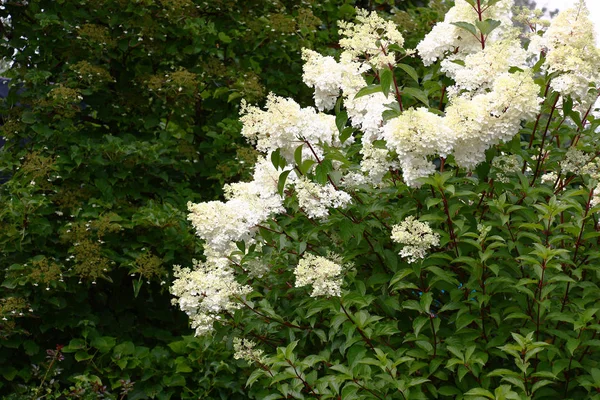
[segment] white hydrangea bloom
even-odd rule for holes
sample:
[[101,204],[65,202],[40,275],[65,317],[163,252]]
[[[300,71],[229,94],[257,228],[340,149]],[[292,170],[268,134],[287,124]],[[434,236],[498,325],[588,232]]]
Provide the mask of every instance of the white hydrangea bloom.
[[408,156],[419,157],[425,157],[435,155],[440,155],[444,157],[452,150],[452,134],[444,125],[443,118],[436,114],[429,112],[425,107],[414,109],[409,109],[405,111],[399,116],[388,121],[383,129],[383,137],[386,141],[388,147],[396,152],[400,158]]
[[194,260],[194,269],[174,267],[174,273],[175,279],[171,288],[171,293],[178,299],[173,299],[173,304],[177,305],[188,315],[197,336],[203,335],[213,330],[213,323],[220,318],[218,314],[227,311],[233,311],[241,306],[235,299],[252,292],[250,287],[241,285],[237,282],[231,269],[205,263]]
[[584,175],[589,175],[592,179],[596,180],[600,180],[600,159],[591,156],[589,157],[594,158],[584,166],[581,169],[581,174]]
[[396,54],[388,49],[391,44],[396,44],[401,47],[404,45],[404,38],[393,21],[386,21],[374,12],[369,13],[367,10],[357,8],[356,23],[341,21],[338,22],[340,38],[339,43],[343,50],[352,58],[364,57],[374,68],[379,69],[386,68],[390,65],[395,65],[396,61]]
[[331,259],[311,254],[305,254],[296,267],[294,273],[296,277],[295,287],[300,287],[308,285],[312,285],[313,289],[311,297],[325,296],[329,297],[334,296],[339,297],[341,294],[342,277],[343,267],[339,258],[335,256],[330,256]]
[[244,338],[235,337],[233,340],[234,355],[234,359],[242,359],[247,361],[251,363],[256,362],[260,364],[264,364],[264,351],[260,349],[255,349],[256,342]]
[[355,99],[356,94],[363,88],[368,85],[362,74],[371,68],[367,65],[352,61],[348,54],[341,54],[340,65],[343,70],[341,85],[341,89],[344,97],[344,104],[350,120],[353,127],[359,128],[363,132],[362,143],[372,142],[381,139],[381,127],[383,123],[382,113],[387,109],[387,105],[393,104],[396,100],[391,93],[386,96],[380,92],[367,95]]
[[496,78],[489,93],[479,94],[470,99],[463,97],[453,98],[446,110],[445,125],[454,132],[456,139],[453,153],[457,163],[460,167],[472,168],[485,159],[485,152],[488,148],[501,142],[510,140],[519,131],[521,122],[534,119],[540,109],[542,99],[538,97],[539,87],[534,83],[530,70],[522,72],[502,74]]
[[407,258],[408,263],[412,263],[424,258],[429,249],[439,245],[439,234],[433,232],[430,226],[426,223],[416,220],[413,216],[409,216],[399,224],[392,227],[391,239],[395,242],[405,245],[399,253],[400,257]]
[[[437,23],[433,28],[417,46],[418,53],[426,66],[444,57],[447,53],[451,52],[459,59],[463,59],[466,55],[480,51],[482,47],[480,40],[464,29],[452,24],[458,22],[466,22],[474,25],[479,20],[479,16],[473,7],[464,0],[456,0],[454,5],[447,13],[443,22]],[[500,21],[501,25],[494,30],[486,39],[486,46],[498,40],[504,32],[512,28],[511,15],[511,9],[513,5],[513,0],[503,0],[486,9],[482,14],[482,20],[491,19]]]
[[199,237],[206,241],[207,246],[216,252],[226,254],[226,250],[231,248],[231,242],[243,240],[248,242],[252,239],[256,231],[256,226],[266,220],[273,214],[284,212],[283,200],[277,192],[277,182],[279,174],[271,164],[263,158],[257,161],[254,173],[254,181],[230,184],[224,187],[226,202],[214,201],[196,204],[188,202],[188,209],[190,213],[188,217],[195,229]]
[[566,173],[572,173],[578,175],[583,173],[584,167],[586,167],[592,157],[583,151],[573,147],[570,147],[565,155],[565,159],[560,163],[561,169]]
[[[332,146],[340,146],[338,131],[335,122],[335,116],[318,113],[312,107],[302,108],[292,99],[281,98],[270,93],[264,111],[257,107],[248,105],[243,101],[240,120],[243,124],[241,134],[252,143],[256,145],[257,150],[269,154],[279,148],[281,154],[288,162],[292,163],[294,159],[294,150],[305,142],[310,143],[318,158],[322,156],[322,150],[319,144],[326,144]],[[303,158],[308,159],[316,159],[309,147],[304,145]]]
[[403,176],[408,186],[419,187],[417,179],[429,175],[435,171],[435,167],[427,158],[438,155],[445,157],[452,151],[454,139],[452,132],[445,126],[443,117],[429,112],[426,108],[405,110],[399,117],[389,120],[383,128],[383,137],[386,141],[387,147],[396,152],[403,171]]
[[344,71],[341,65],[331,56],[324,56],[312,50],[306,49],[302,49],[303,69],[303,80],[306,85],[315,89],[314,96],[316,106],[320,111],[333,109],[341,91],[342,79]]
[[547,53],[543,68],[549,73],[559,72],[559,75],[550,81],[551,89],[566,96],[571,96],[575,99],[581,99],[585,98],[590,88],[590,83],[600,84],[600,52],[595,46],[595,36],[593,24],[589,17],[589,12],[583,0],[581,0],[573,7],[561,12],[552,21],[550,26],[541,38],[533,38],[528,50],[532,54],[537,56],[541,52]]
[[505,155],[496,156],[492,161],[492,167],[494,172],[494,176],[497,181],[504,183],[509,183],[510,181],[509,175],[519,172],[522,168],[523,163],[522,159],[518,156],[513,154]]
[[347,193],[341,190],[335,188],[329,182],[325,185],[320,185],[310,181],[304,177],[296,179],[295,186],[299,205],[305,212],[309,218],[326,218],[329,214],[329,208],[343,208],[351,202],[351,196]]
[[206,244],[217,251],[222,251],[228,248],[230,242],[250,239],[253,235],[254,227],[265,219],[266,210],[256,209],[254,205],[260,205],[259,201],[253,204],[240,199],[234,199],[226,202],[214,201],[194,204],[188,201],[188,219],[194,227],[198,236],[208,243]]
[[400,166],[397,160],[393,160],[389,157],[389,153],[388,149],[375,147],[372,143],[364,143],[360,152],[363,157],[360,164],[361,171],[366,177],[366,182],[373,186],[377,186],[381,184],[384,175],[391,169],[396,169]]
[[546,173],[541,176],[541,182],[544,183],[554,185],[558,179],[558,175],[556,172],[552,171],[553,172]]
[[346,52],[342,53],[339,64],[331,57],[325,57],[311,50],[303,49],[303,57],[305,61],[303,79],[308,86],[315,89],[314,97],[315,103],[319,109],[332,109],[338,97],[342,93],[344,100],[344,104],[352,126],[360,129],[363,133],[363,142],[370,142],[380,139],[380,129],[383,121],[382,113],[386,110],[386,106],[396,101],[392,94],[386,96],[381,92],[355,98],[356,94],[368,84],[361,75],[372,68],[367,64],[355,61],[350,53]]
[[464,59],[464,66],[453,61],[454,57],[448,57],[441,62],[442,70],[449,77],[455,81],[455,86],[448,88],[448,93],[453,94],[461,91],[476,92],[482,92],[491,88],[496,77],[509,71],[510,67],[517,67],[523,69],[526,67],[528,54],[522,47],[517,37],[509,40],[503,40],[490,44],[483,50],[467,55]]
[[595,207],[600,204],[600,184],[599,182],[595,188],[594,188],[592,196],[593,196],[590,202],[590,207]]
[[402,177],[407,186],[417,188],[422,185],[421,179],[429,176],[435,173],[436,167],[432,162],[424,158],[416,157],[405,157],[399,160],[402,171]]

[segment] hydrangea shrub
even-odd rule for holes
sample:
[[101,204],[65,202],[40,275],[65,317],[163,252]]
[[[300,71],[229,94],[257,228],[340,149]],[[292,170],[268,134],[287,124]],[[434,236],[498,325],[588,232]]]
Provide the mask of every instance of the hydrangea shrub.
[[[261,399],[521,399],[600,398],[600,302],[599,271],[600,153],[594,109],[600,82],[600,51],[594,47],[593,27],[583,1],[559,14],[551,23],[540,23],[538,13],[512,15],[513,0],[459,0],[414,50],[406,48],[398,27],[374,13],[357,9],[355,22],[340,22],[339,58],[304,49],[304,82],[314,89],[314,109],[271,93],[264,108],[242,104],[242,134],[262,154],[249,181],[225,186],[225,202],[189,203],[189,218],[204,243],[203,261],[194,261],[194,268],[180,268],[171,292],[199,335],[212,335],[214,341],[226,340],[245,364],[247,397]],[[402,59],[420,57],[425,68],[417,71]],[[526,22],[531,31],[525,34],[513,25],[513,19]]]

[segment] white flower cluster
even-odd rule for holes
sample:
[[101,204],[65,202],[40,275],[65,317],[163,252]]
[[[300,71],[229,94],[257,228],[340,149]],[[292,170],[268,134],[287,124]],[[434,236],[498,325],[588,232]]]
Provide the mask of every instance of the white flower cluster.
[[370,94],[355,99],[355,95],[368,84],[361,74],[371,69],[368,64],[354,61],[348,53],[342,53],[339,64],[331,57],[325,57],[311,50],[303,49],[303,58],[305,62],[303,69],[303,81],[310,87],[315,89],[314,97],[317,108],[327,110],[333,108],[341,92],[344,99],[344,105],[353,126],[362,130],[364,134],[363,141],[371,141],[379,139],[381,125],[383,121],[382,114],[388,105],[395,101],[391,94],[387,97],[381,92]]
[[295,149],[306,142],[310,143],[313,150],[304,145],[303,159],[316,159],[312,152],[317,153],[317,158],[322,156],[321,144],[326,144],[332,146],[340,146],[339,138],[334,116],[316,112],[314,108],[301,108],[293,99],[277,97],[272,93],[268,95],[265,111],[242,102],[240,121],[244,124],[241,133],[250,142],[256,145],[257,150],[267,154],[279,149],[281,155],[289,162],[293,162]]
[[542,183],[553,185],[557,182],[558,178],[558,174],[555,172],[554,171],[547,173],[543,174],[540,178]]
[[453,143],[452,134],[446,127],[441,116],[431,113],[426,108],[408,109],[398,117],[389,121],[383,128],[383,135],[388,147],[397,153],[403,172],[403,178],[407,185],[414,187],[420,186],[418,179],[429,175],[435,170],[435,166],[427,160],[428,156],[438,155],[445,157],[451,152]]
[[424,258],[428,250],[432,247],[439,245],[439,234],[433,232],[430,226],[426,223],[416,220],[413,216],[409,216],[399,224],[392,227],[391,239],[395,242],[405,245],[399,253],[400,257],[407,258],[408,263],[412,263]]
[[329,183],[322,185],[315,183],[303,177],[297,179],[295,186],[299,205],[310,218],[326,218],[329,214],[329,208],[342,208],[348,205],[351,201],[351,196],[347,193],[341,190],[337,189]]
[[339,33],[342,37],[339,42],[343,50],[352,58],[365,57],[374,68],[379,69],[385,68],[396,64],[396,54],[388,48],[392,44],[396,44],[401,48],[404,43],[404,39],[401,33],[399,32],[395,23],[391,21],[386,21],[374,12],[368,13],[368,11],[363,9],[357,9],[356,19],[358,23],[339,21],[338,25],[340,28]]
[[333,57],[329,56],[323,56],[312,50],[303,48],[302,51],[302,58],[304,62],[303,69],[303,80],[306,85],[315,89],[314,96],[316,108],[321,111],[326,110],[330,110],[334,107],[341,90],[341,86],[344,76],[344,71]]
[[[518,132],[522,121],[534,119],[540,109],[539,87],[534,83],[531,71],[527,68],[527,53],[522,47],[510,20],[512,0],[502,0],[484,9],[482,18],[499,20],[502,24],[486,37],[486,45],[483,50],[481,42],[467,31],[451,24],[455,22],[475,23],[480,19],[474,7],[464,0],[458,0],[443,23],[437,25],[419,46],[419,52],[425,64],[446,56],[447,51],[452,50],[452,54],[442,61],[442,69],[456,84],[448,89],[450,102],[443,117],[423,109],[406,110],[397,118],[384,122],[381,114],[396,101],[391,95],[387,97],[380,93],[354,98],[360,89],[367,85],[361,74],[371,69],[367,64],[356,61],[358,53],[376,57],[377,52],[368,53],[369,43],[384,32],[391,32],[391,25],[364,11],[359,12],[358,24],[342,24],[345,41],[340,42],[345,50],[337,64],[332,57],[324,57],[313,51],[304,50],[304,81],[315,90],[315,101],[319,107],[332,108],[341,92],[351,124],[362,131],[361,168],[346,175],[345,181],[349,187],[367,183],[378,186],[388,169],[400,166],[406,183],[413,187],[419,186],[419,179],[436,171],[432,159],[453,154],[459,166],[470,168],[485,160],[485,150],[503,141],[509,140]],[[392,158],[386,150],[374,146],[373,141],[385,139],[388,150],[396,151],[397,159]],[[435,29],[452,30],[452,35],[440,35]],[[517,67],[525,71],[509,73],[511,67]],[[364,38],[361,44],[349,39]]]
[[600,183],[598,183],[594,189],[592,195],[593,196],[590,202],[590,207],[595,207],[600,204]]
[[500,182],[504,183],[508,183],[510,180],[509,175],[519,172],[522,168],[523,163],[522,159],[518,156],[513,154],[503,155],[497,156],[493,159],[492,164],[495,179]]
[[199,237],[206,241],[206,245],[215,252],[226,254],[232,243],[241,240],[250,241],[256,231],[256,226],[267,219],[270,215],[284,211],[282,199],[277,192],[277,184],[279,173],[266,159],[259,159],[255,167],[253,182],[231,184],[225,187],[227,202],[214,201],[196,204],[188,202],[188,209],[190,213],[188,217],[195,229]]
[[[356,94],[368,84],[361,74],[373,68],[389,68],[389,65],[395,65],[395,54],[388,49],[392,43],[402,46],[405,41],[392,22],[383,20],[374,13],[369,14],[366,10],[358,10],[357,23],[340,23],[342,37],[340,44],[344,50],[338,63],[331,57],[325,57],[311,50],[303,49],[304,68],[303,80],[310,87],[314,88],[315,103],[318,109],[332,109],[341,93],[351,125],[363,131],[362,142],[363,146],[369,146],[373,141],[381,139],[381,129],[383,122],[382,114],[395,100],[392,94],[385,95],[380,92],[355,98]],[[361,171],[369,171],[366,176],[356,172],[348,176],[347,183],[355,185],[365,183],[380,184],[383,174],[369,172],[374,170],[379,171],[387,171],[391,163],[387,160],[387,152],[382,158],[383,148],[374,152],[366,149],[363,153],[363,163],[361,163]]]
[[595,83],[597,87],[600,83],[600,51],[595,46],[595,36],[593,24],[589,17],[589,12],[583,0],[580,0],[574,7],[560,12],[557,17],[553,19],[550,26],[542,36],[533,36],[528,49],[530,53],[536,56],[544,51],[546,57],[543,67],[548,73],[557,73],[560,74],[549,82],[552,89],[565,96],[571,96],[575,99],[582,100],[586,98],[591,83]]
[[313,289],[311,297],[325,296],[329,297],[334,296],[338,297],[341,296],[342,275],[343,269],[339,256],[332,255],[328,258],[311,254],[306,254],[299,262],[294,272],[296,279],[295,286],[300,287],[308,285],[312,285]]
[[448,77],[452,78],[456,82],[453,86],[448,88],[448,93],[450,97],[454,97],[462,91],[474,94],[484,92],[492,88],[495,78],[504,73],[509,72],[510,67],[526,68],[528,55],[517,37],[509,38],[492,43],[486,46],[485,49],[466,55],[462,63],[455,62],[456,57],[446,58],[441,62],[442,70]]
[[361,170],[367,177],[369,182],[375,185],[382,181],[383,176],[391,169],[396,169],[400,166],[395,160],[388,158],[389,151],[386,149],[374,146],[372,143],[366,142],[360,151],[363,157],[360,166]]
[[[453,53],[453,59],[462,59],[467,55],[481,50],[482,46],[480,38],[473,35],[463,28],[452,24],[464,22],[474,25],[480,19],[476,9],[465,0],[456,0],[454,6],[448,11],[443,22],[437,23],[433,28],[417,46],[417,51],[426,66],[431,64],[437,60],[444,58],[447,53]],[[502,0],[490,7],[483,7],[482,20],[492,19],[500,21],[501,25],[492,32],[486,39],[486,46],[497,40],[511,26],[510,11],[513,5],[513,0]]]
[[234,359],[242,359],[247,361],[251,363],[256,362],[260,364],[264,364],[264,351],[260,349],[255,349],[256,343],[250,340],[237,337],[233,338]]
[[520,129],[521,121],[534,119],[539,112],[542,99],[538,97],[539,87],[534,83],[530,70],[524,72],[504,73],[496,77],[490,92],[479,94],[470,98],[463,96],[453,98],[446,110],[444,121],[446,125],[455,135],[454,154],[457,165],[468,168],[472,168],[485,160],[485,150],[501,142],[510,140]]
[[235,300],[252,291],[250,287],[240,285],[235,279],[233,272],[230,268],[219,265],[212,265],[194,260],[194,269],[184,268],[174,265],[174,273],[175,279],[170,289],[172,294],[179,299],[173,299],[173,304],[177,305],[188,315],[197,336],[203,335],[212,331],[214,322],[220,318],[218,313],[235,310],[241,305]]
[[[586,168],[591,158],[591,156],[579,149],[572,147],[570,147],[565,155],[565,159],[560,163],[561,170],[566,173],[570,173],[578,175],[588,172]],[[584,169],[586,170],[584,173]]]

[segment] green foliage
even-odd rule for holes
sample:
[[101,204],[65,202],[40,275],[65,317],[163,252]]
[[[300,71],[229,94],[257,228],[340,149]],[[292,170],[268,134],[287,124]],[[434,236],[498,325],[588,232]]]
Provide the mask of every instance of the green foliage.
[[[303,160],[302,145],[295,150],[293,162],[275,152],[271,153],[272,164],[281,172],[277,191],[284,196],[285,211],[258,225],[250,250],[242,240],[229,260],[241,284],[252,285],[252,293],[238,300],[240,309],[223,315],[215,324],[214,344],[225,336],[249,339],[265,353],[237,357],[248,361],[238,373],[245,378],[244,396],[257,399],[522,399],[599,398],[600,388],[599,350],[600,278],[598,272],[599,204],[597,119],[584,109],[573,112],[573,100],[563,98],[562,114],[557,112],[559,94],[548,89],[551,76],[536,69],[540,93],[547,93],[536,121],[523,122],[513,140],[492,146],[485,152],[486,160],[470,171],[458,166],[453,157],[435,159],[436,171],[417,187],[407,187],[398,170],[390,167],[381,186],[344,186],[343,174],[359,168],[361,144],[360,137],[347,147],[331,148],[322,144],[323,156]],[[392,119],[411,107],[432,106],[430,112],[441,113],[445,105],[443,80],[436,65],[424,71],[401,66],[389,72],[371,71],[367,84],[354,98],[401,90],[398,109],[385,110],[384,119]],[[341,259],[345,266],[341,296],[310,298],[310,288],[294,287],[294,269],[306,254]],[[330,208],[328,218],[312,220],[299,203],[299,192],[289,185],[290,171],[321,185],[329,184],[349,192],[353,202],[347,207]],[[392,226],[409,216],[428,223],[440,236],[439,244],[422,260],[412,263],[399,256],[403,247],[391,239]],[[481,24],[461,27],[485,37],[498,24],[486,19]],[[338,132],[347,132],[348,114],[338,102],[335,121]],[[564,168],[568,150],[581,152],[579,171]],[[259,279],[248,273],[247,265],[258,260],[269,268]],[[502,168],[498,162],[505,155],[515,156],[519,168]],[[556,178],[541,177],[554,171]]]
[[[300,83],[302,46],[333,54],[337,36],[336,20],[353,16],[353,2],[215,1],[33,0],[27,1],[4,1],[0,16],[5,19],[1,56],[14,62],[6,75],[12,79],[9,97],[0,105],[3,122],[0,133],[8,141],[0,151],[0,177],[9,180],[0,187],[0,392],[2,398],[77,398],[247,398],[239,371],[244,362],[231,363],[231,341],[191,338],[184,315],[172,307],[167,289],[172,279],[172,265],[187,263],[201,248],[186,222],[185,202],[215,199],[224,182],[247,178],[248,166],[253,164],[257,154],[239,138],[238,100],[261,101],[269,90],[310,102],[311,92]],[[409,24],[422,25],[421,36],[442,7],[399,10],[394,16]],[[62,345],[61,360],[44,351]],[[376,1],[376,6],[391,9],[388,1]]]

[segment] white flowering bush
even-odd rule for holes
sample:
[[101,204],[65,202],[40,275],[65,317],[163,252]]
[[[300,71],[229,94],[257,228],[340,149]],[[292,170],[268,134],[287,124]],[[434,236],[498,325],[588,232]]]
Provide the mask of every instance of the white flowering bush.
[[225,200],[189,205],[189,219],[203,242],[204,253],[192,268],[178,268],[172,291],[175,303],[188,314],[198,335],[212,335],[214,341],[227,340],[236,354],[232,362],[246,368],[246,397],[258,399],[521,399],[600,398],[600,145],[595,106],[600,86],[600,51],[594,47],[593,27],[583,1],[558,15],[551,23],[532,22],[525,34],[513,26],[512,0],[459,0],[415,49],[405,49],[401,28],[371,12],[359,10],[354,22],[340,22],[340,53],[334,57],[305,49],[303,79],[314,91],[314,107],[271,94],[264,107],[241,104],[242,133],[262,155],[254,166],[253,181],[226,185]]

